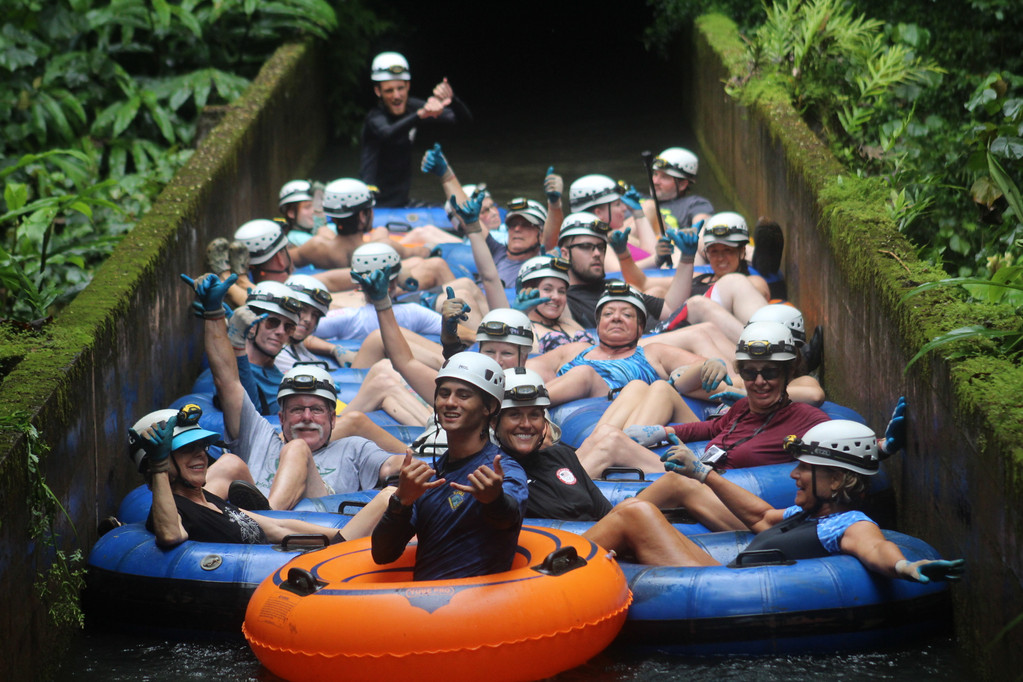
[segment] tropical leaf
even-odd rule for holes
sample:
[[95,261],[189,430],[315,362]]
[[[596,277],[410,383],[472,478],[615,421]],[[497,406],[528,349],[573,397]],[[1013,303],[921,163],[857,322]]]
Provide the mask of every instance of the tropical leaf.
[[956,329],[936,337],[922,347],[909,361],[904,369],[904,373],[919,359],[934,349],[959,341],[983,339],[1006,339],[1014,342],[1009,345],[1010,351],[1018,347],[1023,336],[1023,330],[1002,330],[992,329],[979,325],[972,325]]

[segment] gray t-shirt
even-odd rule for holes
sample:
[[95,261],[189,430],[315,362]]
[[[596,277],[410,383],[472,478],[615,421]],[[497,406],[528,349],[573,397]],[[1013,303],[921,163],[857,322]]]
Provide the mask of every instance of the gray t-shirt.
[[[345,493],[374,488],[378,483],[381,465],[392,455],[365,438],[351,436],[332,441],[312,454],[323,481],[337,493]],[[265,494],[269,494],[270,487],[279,465],[280,453],[284,443],[276,429],[259,414],[249,398],[244,396],[240,422],[240,435],[228,444],[228,450],[235,453],[247,463],[257,487]]]
[[715,212],[710,202],[705,198],[695,195],[687,195],[667,201],[660,201],[661,212],[664,217],[664,228],[669,229],[687,228],[692,226],[693,219],[696,215],[705,214],[711,215]]

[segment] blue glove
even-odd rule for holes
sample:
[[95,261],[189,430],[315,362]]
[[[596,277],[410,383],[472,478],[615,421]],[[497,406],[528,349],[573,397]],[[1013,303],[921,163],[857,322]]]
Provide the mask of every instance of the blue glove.
[[631,232],[631,227],[624,230],[614,230],[609,236],[609,241],[616,254],[623,254],[628,252],[628,238]]
[[702,225],[703,221],[701,221],[691,230],[667,229],[666,234],[673,244],[679,248],[684,257],[694,257],[698,249],[699,235],[699,225]]
[[668,439],[675,443],[661,458],[664,463],[665,471],[676,473],[691,478],[700,482],[705,482],[707,475],[714,469],[700,460],[687,446],[683,444],[673,435]]
[[169,471],[170,465],[169,458],[172,451],[173,434],[177,420],[176,414],[169,419],[152,425],[141,434],[136,433],[133,429],[129,429],[129,440],[133,443],[137,442],[146,454],[144,461],[150,474]]
[[467,321],[468,317],[467,313],[471,311],[471,307],[461,299],[455,297],[455,293],[452,287],[448,286],[446,289],[447,299],[441,305],[442,324],[445,332],[453,336],[457,335],[457,329],[459,321]]
[[390,284],[389,273],[384,269],[378,269],[372,271],[365,275],[353,271],[351,274],[352,279],[359,283],[362,289],[374,303],[381,301],[389,297],[389,292]]
[[224,316],[224,299],[227,292],[238,278],[237,274],[232,274],[222,282],[217,275],[209,273],[197,281],[184,274],[180,275],[181,279],[192,287],[195,291],[197,302],[201,303],[203,310],[203,317],[209,319],[217,319]]
[[641,203],[642,197],[640,193],[636,190],[635,186],[630,185],[629,189],[624,194],[622,197],[622,201],[632,210],[641,210]]
[[645,447],[653,447],[658,445],[669,438],[665,427],[660,425],[631,425],[624,427],[623,432],[632,440]]
[[895,454],[904,448],[906,443],[906,429],[905,418],[906,402],[905,397],[900,397],[885,432],[884,451],[887,455]]
[[426,151],[421,164],[421,170],[426,173],[433,174],[439,177],[443,178],[449,170],[449,166],[442,152],[440,143],[436,143],[432,148]]
[[730,406],[735,404],[739,400],[746,396],[734,391],[722,391],[709,396],[710,401],[718,400],[722,403]]
[[551,301],[550,297],[542,297],[539,290],[532,288],[526,288],[519,292],[510,306],[514,309],[526,313],[531,309],[539,305]]
[[709,393],[715,389],[722,381],[729,386],[733,385],[732,381],[727,372],[727,366],[724,360],[719,358],[713,358],[704,362],[701,368],[701,386],[704,391]]
[[478,222],[481,209],[484,198],[484,193],[478,191],[463,204],[458,204],[456,198],[452,195],[449,201],[450,205],[454,211],[463,221],[467,226]]
[[557,204],[561,199],[564,186],[563,179],[554,173],[554,167],[550,166],[547,170],[544,181],[544,192],[550,204]]
[[417,279],[410,276],[405,279],[400,285],[401,288],[408,292],[412,292],[417,291],[419,287],[419,283]]
[[957,581],[961,579],[966,562],[962,559],[952,560],[920,560],[913,562],[903,559],[896,563],[895,569],[898,576],[905,579],[927,584],[932,581]]

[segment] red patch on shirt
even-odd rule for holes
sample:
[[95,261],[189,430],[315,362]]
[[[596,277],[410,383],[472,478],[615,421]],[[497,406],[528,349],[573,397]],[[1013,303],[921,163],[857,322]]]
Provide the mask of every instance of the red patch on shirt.
[[556,475],[559,480],[564,483],[568,485],[574,485],[578,482],[576,478],[570,469],[566,468],[562,468],[557,471]]

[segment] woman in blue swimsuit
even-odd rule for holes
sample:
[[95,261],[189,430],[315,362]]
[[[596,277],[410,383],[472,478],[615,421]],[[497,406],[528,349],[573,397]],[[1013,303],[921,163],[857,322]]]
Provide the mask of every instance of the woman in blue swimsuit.
[[547,384],[553,406],[581,398],[605,396],[635,380],[650,382],[667,378],[675,368],[701,362],[703,358],[681,349],[661,344],[636,345],[644,330],[646,314],[643,298],[637,290],[622,282],[611,281],[596,306],[598,343],[594,344],[583,342],[568,343],[540,356],[527,361],[526,366],[540,374]]

